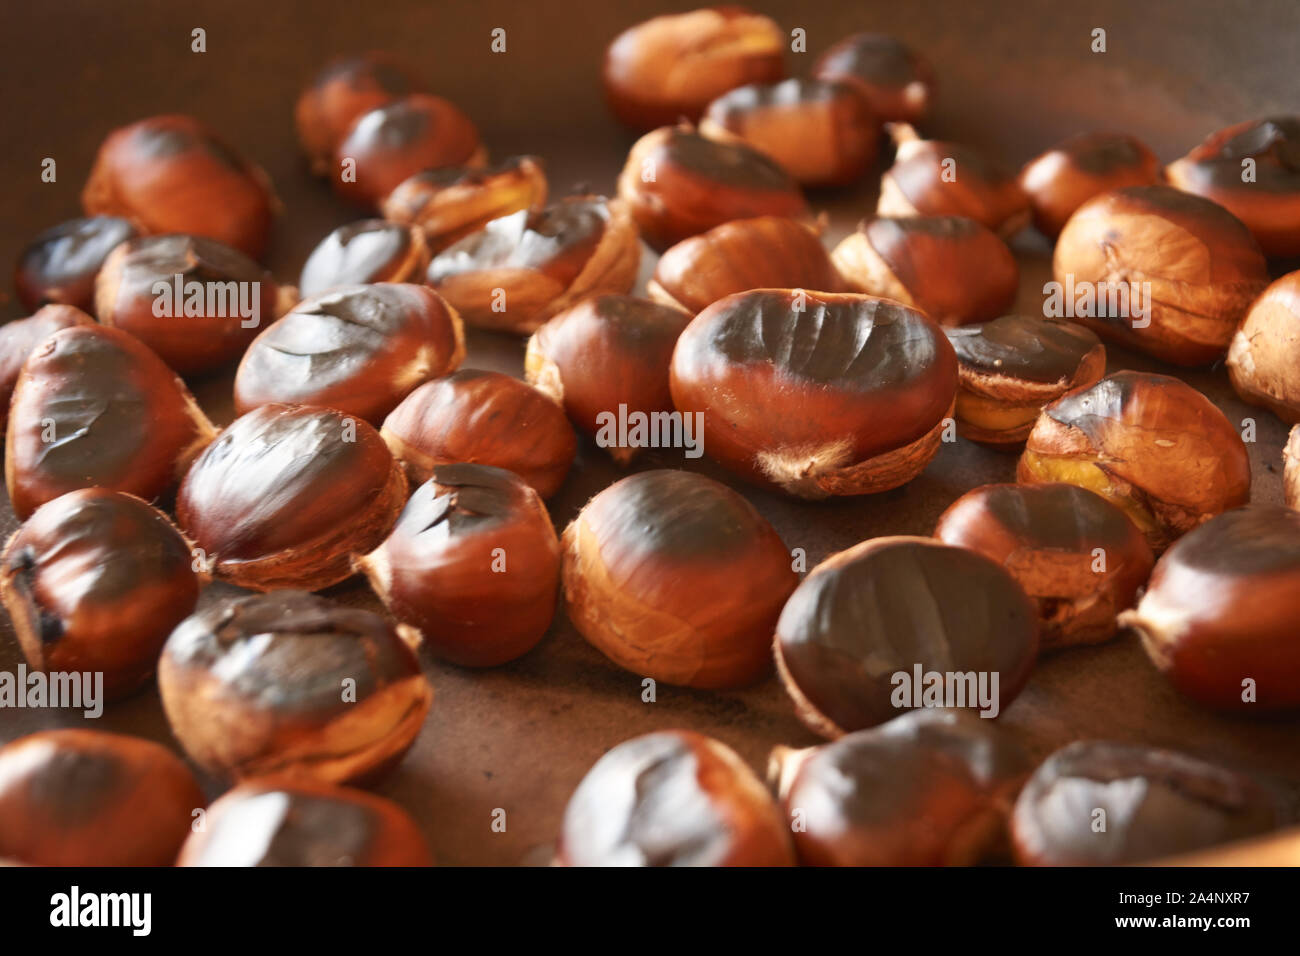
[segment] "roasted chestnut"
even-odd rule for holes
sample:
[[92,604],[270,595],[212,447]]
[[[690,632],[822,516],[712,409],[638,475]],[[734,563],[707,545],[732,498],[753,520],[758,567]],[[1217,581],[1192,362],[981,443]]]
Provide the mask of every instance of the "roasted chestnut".
[[831,743],[802,750],[776,747],[769,762],[769,782],[776,785],[801,864],[826,866],[904,866],[971,865],[984,861],[1006,845],[1006,825],[1014,798],[1029,769],[1027,758],[1016,743],[988,722],[960,710],[931,709],[908,712],[877,727],[849,734]]
[[959,216],[915,216],[900,218],[876,218],[865,221],[836,247],[832,260],[853,291],[893,299],[921,310],[941,324],[953,325],[990,320],[1005,312],[1015,301],[1019,282],[1019,268],[1010,250],[998,236],[974,220]]
[[629,293],[639,270],[641,251],[636,229],[624,203],[597,196],[571,196],[536,213],[524,209],[488,223],[484,228],[442,250],[431,261],[426,280],[453,305],[470,325],[530,334],[547,319],[585,297],[603,293]]
[[1031,160],[1022,169],[1019,176],[1020,186],[1030,199],[1035,227],[1051,240],[1057,237],[1070,217],[1082,204],[1100,194],[1122,187],[1152,185],[1162,182],[1159,160],[1146,145],[1130,135],[1108,132],[1091,132],[1074,136]]
[[1191,851],[1269,831],[1280,821],[1276,799],[1248,777],[1173,751],[1102,741],[1077,741],[1056,752],[1035,771],[1018,798],[1010,823],[1017,861],[1023,865],[1115,865],[1147,863],[1164,856]]
[[1124,188],[1097,196],[1080,207],[1066,224],[1055,247],[1053,270],[1065,314],[1094,329],[1103,337],[1179,366],[1205,365],[1222,355],[1250,304],[1269,282],[1265,260],[1248,229],[1225,209],[1208,200],[1162,185]]
[[481,464],[435,465],[432,478],[415,491],[391,533],[375,551],[355,562],[394,617],[419,632],[425,645],[439,657],[464,666],[494,666],[515,659],[533,648],[549,628],[559,597],[560,545],[544,505],[536,492],[510,471]]
[[771,670],[771,634],[782,604],[797,584],[790,555],[773,528],[748,501],[726,486],[698,474],[671,470],[653,470],[624,478],[593,497],[563,533],[564,587],[569,616],[577,631],[611,660],[634,673],[672,684],[703,688],[725,688],[749,685]]
[[86,214],[118,216],[131,221],[148,234],[180,233],[214,239],[260,260],[278,204],[264,171],[248,162],[201,122],[184,114],[151,117],[113,131],[102,144],[81,198]]
[[458,368],[465,354],[463,331],[459,316],[435,291],[407,283],[377,283],[346,286],[306,299],[265,330],[247,347],[234,381],[234,405],[240,415],[267,403],[306,404],[330,407],[378,425],[417,385]]
[[820,56],[813,66],[812,75],[818,80],[843,82],[851,85],[864,100],[873,115],[883,121],[917,122],[927,113],[935,93],[935,75],[930,63],[892,36],[859,32],[839,41]]
[[790,839],[774,801],[755,774],[736,753],[715,739],[684,729],[646,734],[621,743],[604,755],[585,776],[567,804],[557,849],[557,863],[567,866],[788,866],[794,863]]
[[1073,390],[1042,410],[1018,465],[1017,478],[1021,483],[1066,482],[1097,492],[1122,509],[1159,553],[1182,534],[1221,512],[1249,501],[1251,476],[1245,443],[1224,414],[1201,393],[1173,377],[1121,370],[1088,387]]
[[306,298],[339,286],[384,282],[422,282],[430,257],[430,252],[422,230],[417,227],[399,225],[379,219],[368,219],[342,226],[332,232],[316,246],[305,262],[299,281],[299,293]]
[[55,332],[78,325],[94,325],[94,320],[79,308],[68,305],[49,305],[41,308],[30,317],[6,323],[0,327],[0,431],[7,427],[10,400],[22,368],[33,349]]
[[1291,430],[1287,444],[1284,449],[1283,457],[1284,465],[1284,496],[1286,504],[1293,509],[1300,510],[1300,425],[1296,425]]
[[6,485],[16,516],[23,521],[40,505],[76,489],[100,486],[152,500],[174,488],[194,458],[217,434],[182,381],[146,346],[126,332],[98,325],[80,325],[60,330],[37,345],[21,371],[11,399],[5,454]]
[[543,498],[551,497],[564,481],[576,454],[576,437],[560,406],[537,389],[502,373],[466,368],[444,378],[424,383],[405,398],[384,420],[381,434],[393,455],[404,464],[413,484],[428,481],[437,465],[467,463],[496,466],[516,473]]
[[627,29],[612,41],[603,60],[604,89],[610,106],[622,123],[645,130],[682,119],[697,120],[711,100],[731,89],[752,82],[772,82],[785,76],[782,58],[785,38],[776,22],[736,5],[658,16]]
[[1016,445],[1026,441],[1043,407],[1073,389],[1097,383],[1106,369],[1106,350],[1094,332],[1071,321],[1007,315],[983,324],[945,330],[958,358],[959,380],[955,412],[958,433],[971,440],[992,445]]
[[39,234],[20,254],[15,270],[15,286],[19,301],[28,309],[33,311],[46,304],[65,304],[88,312],[94,309],[94,281],[105,259],[116,246],[138,234],[134,226],[125,219],[109,216],[93,216],[66,221]]
[[195,812],[207,803],[192,773],[177,756],[153,741],[93,730],[59,729],[29,734],[0,747],[0,857],[38,866],[170,866],[190,830]]
[[948,546],[929,538],[896,536],[871,539],[830,557],[813,569],[786,603],[776,628],[775,654],[779,674],[804,725],[828,739],[881,724],[905,710],[926,707],[970,708],[989,718],[997,717],[1026,684],[1039,650],[1037,610],[1013,576],[997,562],[970,549]]
[[618,195],[626,203],[645,241],[658,251],[729,221],[768,215],[797,218],[808,218],[809,209],[796,181],[766,155],[741,142],[715,142],[685,125],[658,128],[639,139],[633,146],[618,181]]
[[957,363],[951,346],[938,326],[921,313],[896,302],[861,295],[812,293],[799,290],[757,290],[726,297],[701,312],[681,335],[674,353],[670,379],[674,403],[681,413],[702,416],[704,449],[711,457],[745,477],[804,498],[873,493],[895,488],[916,477],[938,450],[944,418],[951,413],[957,384]]
[[1241,398],[1249,403],[1267,407],[1287,423],[1300,423],[1300,271],[1287,274],[1271,284],[1253,303],[1231,341],[1226,364],[1233,387]]
[[407,483],[401,466],[391,456],[377,432],[364,421],[327,408],[267,404],[244,415],[230,425],[192,464],[181,485],[176,502],[177,521],[200,550],[204,569],[234,584],[263,591],[281,588],[321,589],[351,575],[350,555],[369,551],[386,536],[406,500]]

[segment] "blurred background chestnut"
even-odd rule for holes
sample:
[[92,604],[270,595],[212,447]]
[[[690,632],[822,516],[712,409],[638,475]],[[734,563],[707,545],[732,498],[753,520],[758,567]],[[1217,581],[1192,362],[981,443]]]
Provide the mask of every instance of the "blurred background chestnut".
[[0,431],[7,427],[10,400],[23,366],[34,348],[55,332],[77,325],[95,325],[94,319],[79,308],[69,305],[48,305],[40,308],[31,316],[0,325]]
[[881,121],[915,123],[926,115],[934,99],[936,82],[933,68],[926,59],[892,36],[870,33],[857,33],[840,40],[824,52],[813,65],[812,74],[816,80],[848,83],[865,102],[871,113]]
[[1244,402],[1269,408],[1286,423],[1300,422],[1300,271],[1285,275],[1274,282],[1255,300],[1232,338],[1226,364],[1233,387]]
[[66,304],[90,313],[94,308],[94,282],[103,262],[117,245],[139,234],[128,220],[112,216],[92,216],[65,221],[40,233],[22,250],[15,268],[15,287],[19,300],[25,308],[33,311],[46,304]]
[[1057,237],[1070,217],[1083,203],[1105,192],[1129,186],[1153,185],[1162,182],[1160,162],[1153,152],[1135,137],[1126,134],[1102,131],[1077,134],[1024,164],[1019,176],[1020,186],[1028,196],[1032,207],[1035,227],[1051,240]]

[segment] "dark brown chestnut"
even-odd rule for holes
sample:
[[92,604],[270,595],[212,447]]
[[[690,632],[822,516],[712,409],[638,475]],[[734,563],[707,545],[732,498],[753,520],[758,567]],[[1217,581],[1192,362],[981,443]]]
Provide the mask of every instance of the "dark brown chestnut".
[[75,326],[95,325],[93,318],[78,308],[70,305],[48,305],[39,309],[30,317],[9,322],[0,327],[0,431],[7,427],[10,400],[23,366],[33,350],[54,332]]
[[342,226],[332,232],[317,245],[304,264],[299,281],[299,292],[304,297],[313,296],[337,287],[367,283],[392,282],[422,282],[431,255],[423,231],[417,227],[400,225],[380,219],[368,219]]
[[1083,203],[1103,193],[1123,187],[1153,185],[1161,182],[1160,162],[1147,146],[1131,135],[1109,132],[1091,132],[1074,136],[1034,158],[1023,167],[1019,176],[1020,186],[1030,199],[1035,227],[1051,240],[1057,237],[1070,217]]
[[820,56],[813,66],[812,75],[818,80],[843,82],[851,85],[864,100],[873,115],[884,121],[917,122],[928,112],[935,94],[935,74],[929,62],[894,37],[882,34],[858,33],[839,41]]
[[103,262],[117,245],[138,235],[136,228],[127,220],[111,216],[93,216],[66,221],[39,234],[20,254],[15,270],[15,286],[19,301],[28,309],[33,311],[47,304],[63,304],[88,312],[94,309],[94,282]]
[[1231,340],[1226,364],[1233,387],[1242,399],[1252,404],[1267,407],[1288,424],[1300,423],[1300,271],[1287,274],[1271,284],[1253,303]]

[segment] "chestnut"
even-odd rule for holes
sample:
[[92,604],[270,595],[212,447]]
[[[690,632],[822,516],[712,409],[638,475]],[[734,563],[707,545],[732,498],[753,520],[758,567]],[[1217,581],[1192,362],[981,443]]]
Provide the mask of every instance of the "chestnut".
[[566,807],[557,848],[557,863],[566,866],[691,866],[700,867],[789,866],[795,864],[790,837],[772,798],[752,770],[734,751],[715,739],[688,730],[670,730],[643,735],[621,743],[599,759],[579,784]]
[[1232,338],[1226,362],[1232,384],[1238,395],[1246,402],[1267,407],[1288,424],[1300,423],[1300,270],[1283,276],[1268,286],[1252,305]]
[[376,430],[364,421],[327,408],[267,404],[235,419],[195,461],[183,479],[176,501],[177,521],[200,550],[205,569],[233,584],[262,591],[284,588],[322,589],[351,575],[350,556],[374,548],[387,534],[406,500],[407,484],[401,465],[392,458]]
[[208,772],[237,779],[275,775],[333,783],[357,780],[396,765],[417,737],[434,695],[412,650],[382,616],[293,589],[261,594],[236,596],[212,603],[181,621],[167,639],[158,666],[159,691],[171,730],[190,758]]
[[902,304],[870,296],[767,289],[728,296],[702,311],[679,337],[671,368],[671,391],[679,412],[702,414],[704,450],[718,462],[749,479],[806,498],[873,493],[895,488],[915,478],[937,452],[945,417],[951,413],[957,386],[957,358],[942,331],[925,315]]
[[0,857],[38,866],[170,866],[191,828],[194,813],[207,803],[190,769],[167,749],[152,741],[96,730],[60,729],[37,732],[17,739],[0,748]]
[[415,490],[391,533],[376,550],[355,562],[394,617],[418,631],[424,644],[438,657],[463,666],[486,667],[507,663],[532,649],[548,630],[559,598],[560,548],[551,520],[538,494],[515,474],[496,467],[468,464],[435,465],[431,479]]
[[767,215],[807,219],[810,211],[796,181],[768,156],[739,141],[719,142],[706,138],[688,125],[662,127],[644,135],[633,146],[618,180],[618,196],[626,203],[645,241],[658,252],[676,243],[730,221]]
[[105,699],[118,699],[135,690],[153,674],[161,648],[172,628],[195,609],[200,587],[189,545],[165,514],[134,496],[102,488],[89,488],[68,493],[40,506],[9,539],[0,558],[0,598],[7,609],[28,664],[34,669],[52,672],[94,672],[102,674]]
[[458,368],[466,353],[460,316],[435,292],[423,286],[401,283],[377,283],[344,286],[304,300],[256,337],[242,358],[234,382],[234,405],[240,415],[267,403],[306,404],[330,407],[378,425],[417,385]]
[[299,293],[306,298],[339,286],[384,282],[421,282],[431,256],[423,231],[419,227],[399,225],[379,219],[367,219],[336,228],[315,247],[303,266],[299,281]]
[[193,831],[182,847],[176,865],[186,867],[312,867],[339,866],[426,867],[434,862],[420,829],[401,807],[386,799],[362,791],[321,782],[277,777],[245,781],[224,794],[208,808],[204,828]]
[[958,358],[959,382],[955,410],[958,433],[973,441],[998,446],[1021,445],[1031,432],[1043,406],[1061,397],[1069,390],[1094,384],[1106,370],[1106,350],[1094,332],[1069,320],[1006,315],[989,322],[945,330]]
[[18,298],[25,308],[34,311],[45,304],[64,304],[86,312],[94,309],[94,281],[105,259],[117,245],[138,235],[136,228],[125,219],[112,216],[92,216],[67,221],[42,232],[26,246],[20,254],[15,270],[15,286]]
[[1191,366],[1207,364],[1222,355],[1252,301],[1269,282],[1265,260],[1248,229],[1229,212],[1211,201],[1162,185],[1123,188],[1094,197],[1078,209],[1061,232],[1053,256],[1053,272],[1071,314],[1105,338],[1176,365]]
[[1085,866],[1138,864],[1266,832],[1280,823],[1277,800],[1248,777],[1180,753],[1137,745],[1102,741],[1076,741],[1053,754],[1033,774],[1017,799],[1010,823],[1016,858],[1021,865]]
[[775,783],[801,864],[824,866],[907,866],[972,865],[984,861],[1006,845],[1006,826],[1014,798],[1030,767],[1018,744],[990,723],[961,710],[928,709],[908,712],[876,727],[849,734],[830,743],[801,750],[777,747],[769,762],[769,783]]
[[22,368],[32,351],[53,333],[74,326],[95,324],[93,318],[77,307],[59,304],[43,306],[28,318],[12,321],[0,326],[0,431],[7,427],[10,400]]
[[779,26],[769,18],[735,5],[658,16],[630,27],[612,41],[604,57],[602,75],[606,97],[616,116],[627,126],[644,130],[682,119],[697,120],[711,100],[731,89],[752,82],[771,82],[784,77],[783,53],[785,38]]
[[413,390],[384,420],[381,434],[393,455],[404,464],[413,483],[422,483],[430,478],[436,465],[470,463],[500,467],[516,473],[544,499],[557,492],[574,461],[577,439],[560,406],[540,391],[512,377],[492,371],[464,369],[446,377],[430,381]]
[[1121,508],[1140,529],[1156,552],[1162,551],[1178,537],[1217,514],[1249,501],[1251,476],[1245,443],[1224,414],[1199,391],[1170,376],[1121,370],[1089,386],[1073,390],[1042,409],[1018,464],[1017,477],[1021,483],[1066,482],[1097,492]]
[[1132,606],[1151,573],[1155,558],[1144,536],[1121,509],[1094,492],[1064,482],[1035,485],[1001,484],[981,486],[957,499],[940,517],[933,536],[946,544],[970,548],[1004,565],[1038,607],[1041,650],[1107,641],[1117,634],[1116,614]]
[[265,171],[249,163],[200,121],[182,114],[151,117],[113,131],[102,144],[80,199],[87,215],[110,215],[130,220],[147,234],[181,233],[214,239],[260,260],[278,204]]
[[1021,170],[1018,182],[1032,204],[1034,226],[1049,239],[1055,239],[1073,213],[1085,202],[1100,194],[1119,188],[1159,184],[1162,180],[1159,160],[1147,146],[1133,136],[1110,132],[1089,132],[1072,137],[1032,159]]
[[776,627],[775,654],[779,674],[803,724],[828,740],[883,723],[906,709],[938,706],[968,708],[992,719],[1013,701],[1027,682],[1039,650],[1037,610],[1014,577],[1000,563],[971,550],[920,537],[894,536],[870,539],[826,559],[808,574],[786,603]]
[[858,33],[845,38],[824,52],[813,65],[812,74],[818,80],[843,82],[851,85],[864,100],[872,114],[883,121],[916,123],[927,113],[935,94],[935,75],[930,63],[894,37],[882,34]]
[[173,489],[193,459],[217,433],[182,381],[148,347],[126,332],[98,325],[77,325],[54,333],[34,348],[20,374],[11,399],[5,454],[6,484],[16,517],[24,521],[42,504],[81,487],[101,486],[152,500]]
[[592,498],[562,534],[565,603],[573,625],[592,645],[628,671],[672,684],[709,689],[745,686],[762,678],[771,668],[771,634],[782,605],[797,583],[790,555],[773,528],[744,497],[722,484],[698,474],[672,470],[652,470],[621,479]]
[[[631,435],[620,435],[615,424],[620,408],[630,417],[639,413],[651,424],[656,413],[670,413],[674,411],[669,385],[669,367],[676,341],[693,316],[679,308],[624,295],[607,295],[587,298],[542,325],[529,340],[524,363],[527,381],[560,405],[577,426],[590,435],[621,465],[627,465],[643,446],[630,443]],[[654,436],[647,436],[646,445],[657,447]]]
[[1284,470],[1284,496],[1287,506],[1294,509],[1300,510],[1300,423],[1292,428],[1283,454]]
[[727,295],[759,288],[788,288],[835,292],[845,291],[845,284],[815,231],[802,222],[774,216],[731,221],[677,243],[662,254],[646,290],[652,299],[683,308],[694,315]]
[[865,221],[836,247],[831,259],[853,291],[893,299],[921,310],[942,325],[953,325],[990,320],[1004,313],[1015,301],[1019,283],[1019,268],[1010,250],[998,236],[973,219],[960,216],[916,216],[900,218],[880,217]]
[[445,297],[472,326],[530,334],[550,317],[589,295],[629,292],[637,278],[641,253],[636,228],[624,203],[597,196],[570,196],[535,213],[524,209],[495,220],[434,256],[427,272],[427,283]]

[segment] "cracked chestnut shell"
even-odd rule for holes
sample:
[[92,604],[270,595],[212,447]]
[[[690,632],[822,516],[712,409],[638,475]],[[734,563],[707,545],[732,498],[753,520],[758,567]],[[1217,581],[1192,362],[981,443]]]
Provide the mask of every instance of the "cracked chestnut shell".
[[7,426],[10,400],[23,366],[34,349],[52,334],[65,328],[94,325],[94,319],[80,309],[69,305],[48,305],[39,309],[31,316],[6,323],[0,327],[0,431]]
[[600,758],[579,784],[566,807],[557,848],[557,863],[566,866],[789,866],[795,863],[788,834],[776,804],[756,775],[734,751],[715,739],[687,730],[669,730],[644,735],[621,743]]
[[1270,409],[1281,419],[1290,424],[1300,422],[1300,272],[1292,272],[1274,281],[1254,302],[1231,340],[1226,364],[1233,387],[1244,401]]
[[1055,240],[1072,214],[1085,202],[1100,194],[1124,187],[1152,185],[1162,182],[1159,160],[1144,143],[1129,135],[1111,132],[1089,132],[1072,137],[1032,159],[1021,170],[1018,181],[1032,203],[1034,226],[1048,238]]
[[88,312],[94,309],[94,282],[103,262],[117,245],[138,235],[136,228],[127,220],[112,216],[93,216],[66,221],[42,232],[25,247],[19,256],[15,270],[15,288],[20,302],[28,309],[34,311],[47,304],[64,304]]
[[848,36],[825,51],[813,65],[812,74],[817,80],[842,82],[851,85],[867,105],[873,115],[884,121],[917,122],[927,113],[935,94],[935,75],[930,63],[894,37],[882,34],[859,33]]
[[1284,467],[1284,495],[1286,504],[1293,509],[1300,510],[1300,425],[1296,425],[1291,430],[1287,444],[1284,449],[1283,457]]
[[341,226],[324,238],[309,255],[300,274],[299,291],[303,297],[313,296],[337,287],[360,284],[386,282],[422,282],[431,255],[422,230],[413,226],[403,226],[380,219],[367,219]]
[[893,489],[916,477],[938,450],[944,418],[951,413],[957,384],[957,364],[953,349],[939,327],[921,313],[899,303],[868,296],[765,289],[728,296],[701,312],[680,336],[673,358],[670,384],[677,409],[684,413],[703,412],[704,450],[717,461],[749,479],[806,498],[872,493]]
[[364,421],[327,408],[267,404],[245,414],[231,423],[190,467],[175,501],[178,523],[202,553],[205,568],[226,581],[262,592],[284,587],[318,591],[351,575],[350,555],[369,551],[385,537],[405,502],[407,485],[404,473],[374,429]]
[[437,656],[463,666],[486,667],[505,663],[530,651],[548,631],[558,601],[561,549],[549,516],[538,494],[514,474],[499,468],[467,464],[436,465],[430,480],[415,490],[391,533],[377,549],[355,563],[394,617],[418,631],[424,644]]
[[[969,549],[949,546],[929,538],[894,536],[872,539],[831,556],[813,569],[786,603],[776,627],[777,669],[803,723],[828,740],[883,723],[915,705],[909,702],[895,703],[897,675],[942,673],[944,701],[972,689],[970,683],[952,675],[972,672],[992,690],[992,674],[997,674],[997,713],[1012,702],[1027,682],[1039,650],[1037,610],[1013,576],[996,561]],[[967,708],[981,707],[973,692],[966,699]],[[915,687],[912,692],[918,700],[926,688]]]
[[1010,823],[1016,857],[1020,865],[1117,865],[1146,863],[1161,857],[1205,848],[1272,830],[1280,821],[1275,798],[1246,776],[1176,752],[1107,741],[1076,741],[1055,753],[1036,770],[1018,797]]
[[1251,477],[1247,452],[1242,439],[1225,415],[1200,392],[1173,377],[1121,370],[1086,388],[1073,390],[1042,410],[1018,465],[1017,478],[1021,483],[1066,482],[1097,492],[1121,508],[1140,529],[1156,552],[1162,551],[1178,537],[1219,513],[1249,501]]
[[771,634],[782,605],[797,583],[790,555],[773,528],[748,501],[726,486],[698,474],[657,469],[624,478],[593,497],[563,533],[563,580],[569,618],[581,635],[613,661],[631,672],[673,684],[701,688],[739,687],[755,682],[771,670]]
[[420,731],[434,694],[413,653],[384,618],[370,611],[348,607],[302,591],[279,590],[213,602],[180,622],[167,640],[158,665],[159,690],[170,727],[187,754],[208,772],[237,779],[270,776],[340,783],[368,777],[398,764]]

